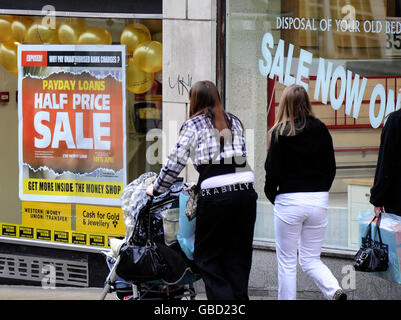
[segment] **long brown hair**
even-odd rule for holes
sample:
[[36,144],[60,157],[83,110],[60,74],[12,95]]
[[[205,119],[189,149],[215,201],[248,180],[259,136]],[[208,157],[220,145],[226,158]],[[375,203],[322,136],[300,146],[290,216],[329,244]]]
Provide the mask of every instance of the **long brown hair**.
[[[269,131],[268,136],[268,142],[269,146],[274,131],[277,131],[275,137],[276,139],[280,133],[280,135],[292,136],[296,134],[296,129],[302,129],[305,125],[307,116],[314,116],[308,94],[304,87],[300,85],[294,84],[285,88],[281,97],[275,123]],[[295,120],[299,121],[300,127],[295,127]]]
[[197,116],[203,113],[210,119],[213,126],[219,130],[227,128],[231,130],[232,126],[232,121],[233,115],[225,112],[223,107],[221,101],[220,95],[217,88],[213,82],[206,80],[195,82],[191,88],[189,92],[190,107],[189,114],[190,118]]
[[212,109],[213,107],[221,102],[220,96],[216,86],[210,81],[205,80],[203,81],[199,81],[194,84],[191,88],[189,92],[190,105],[190,109],[189,116],[191,117],[196,116],[200,114],[206,110],[204,109]]

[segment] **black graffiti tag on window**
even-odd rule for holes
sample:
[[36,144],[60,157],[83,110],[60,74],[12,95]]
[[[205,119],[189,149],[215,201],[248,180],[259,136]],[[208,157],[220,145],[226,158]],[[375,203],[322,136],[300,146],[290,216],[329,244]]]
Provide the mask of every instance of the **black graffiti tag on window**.
[[180,95],[184,95],[185,93],[189,93],[189,91],[192,85],[192,76],[189,75],[189,73],[185,79],[185,76],[182,76],[179,74],[176,79],[172,79],[170,76],[168,79],[169,87],[172,89],[177,88],[178,94]]

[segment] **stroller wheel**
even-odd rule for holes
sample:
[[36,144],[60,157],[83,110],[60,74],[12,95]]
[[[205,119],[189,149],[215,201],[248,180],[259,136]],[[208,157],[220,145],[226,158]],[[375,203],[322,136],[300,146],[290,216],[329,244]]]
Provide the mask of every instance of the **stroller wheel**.
[[186,290],[185,286],[181,285],[156,285],[142,284],[138,286],[138,293],[139,295],[138,300],[180,300],[186,295]]
[[132,292],[130,293],[132,294],[128,293],[120,292],[116,292],[116,295],[119,300],[123,300],[125,301],[130,300],[134,300],[134,298]]
[[168,285],[170,286],[166,286],[166,297],[167,299],[176,300],[181,300],[186,291],[185,286],[181,285]]

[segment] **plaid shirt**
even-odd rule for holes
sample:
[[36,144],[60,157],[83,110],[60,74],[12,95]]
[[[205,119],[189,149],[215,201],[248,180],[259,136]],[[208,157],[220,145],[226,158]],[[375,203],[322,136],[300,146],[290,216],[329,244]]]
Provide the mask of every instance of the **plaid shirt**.
[[[231,117],[232,121],[232,129],[225,129],[220,132],[214,127],[210,119],[206,115],[202,114],[185,121],[176,144],[172,151],[168,156],[166,165],[163,167],[157,179],[154,184],[154,191],[155,195],[165,192],[176,180],[179,175],[186,165],[189,157],[196,166],[209,163],[212,159],[212,163],[220,163],[220,159],[232,159],[233,157],[246,156],[246,152],[244,132],[242,125],[236,117]],[[221,146],[220,139],[223,135],[224,141]]]

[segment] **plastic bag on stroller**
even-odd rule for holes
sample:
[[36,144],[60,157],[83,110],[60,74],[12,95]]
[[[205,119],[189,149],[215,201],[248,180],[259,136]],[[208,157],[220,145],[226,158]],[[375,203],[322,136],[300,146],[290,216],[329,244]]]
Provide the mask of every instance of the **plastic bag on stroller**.
[[[163,242],[169,246],[178,241],[176,236],[178,231],[179,219],[179,199],[180,193],[188,187],[181,179],[174,183],[167,191],[160,195],[153,198],[152,213],[150,231],[151,237],[154,241]],[[137,226],[137,219],[140,212],[144,209],[150,198],[146,193],[146,188],[153,183],[157,176],[154,172],[149,172],[142,175],[127,186],[123,191],[121,197],[121,204],[126,230],[126,237],[136,228],[133,239],[133,243],[140,245],[145,245],[147,228],[148,224],[148,217],[145,215],[142,216],[143,221]]]
[[179,199],[179,226],[177,234],[177,239],[183,251],[186,255],[188,259],[193,260],[195,236],[196,217],[189,221],[185,213],[186,203],[189,198],[189,194],[182,192]]

